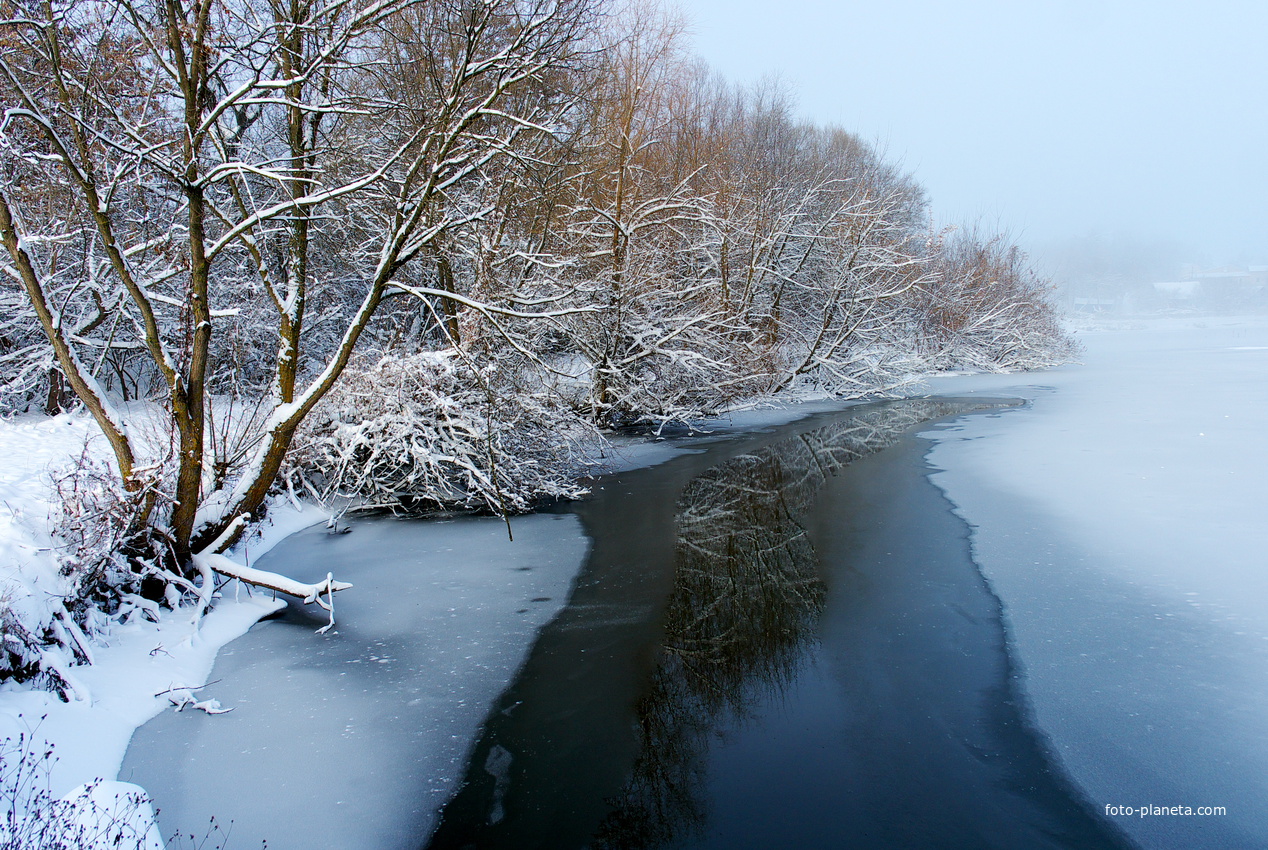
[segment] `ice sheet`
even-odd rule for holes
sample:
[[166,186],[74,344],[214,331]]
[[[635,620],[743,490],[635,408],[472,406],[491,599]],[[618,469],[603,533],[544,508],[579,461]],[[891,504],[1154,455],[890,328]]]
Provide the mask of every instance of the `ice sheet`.
[[1136,324],[1135,328],[1083,334],[1085,363],[1039,374],[948,378],[933,381],[935,391],[1011,393],[1033,400],[1029,407],[966,419],[929,433],[934,477],[972,526],[975,557],[1003,603],[1037,718],[1066,765],[1097,805],[1225,806],[1225,817],[1127,817],[1122,824],[1147,847],[1268,846],[1268,635],[1268,456],[1262,449],[1268,422],[1268,326],[1262,319],[1198,321]]
[[356,523],[351,534],[330,534],[320,527],[298,534],[258,564],[305,581],[321,579],[330,570],[356,587],[336,597],[337,630],[327,635],[313,634],[325,615],[292,608],[284,620],[263,622],[221,652],[211,678],[224,681],[205,691],[234,712],[210,717],[196,712],[166,713],[137,732],[119,777],[146,787],[155,799],[164,835],[176,830],[201,834],[213,814],[219,824],[232,819],[234,846],[250,847],[267,838],[269,848],[358,847],[417,847],[465,767],[467,751],[488,710],[522,663],[536,631],[562,608],[588,546],[575,516],[546,514],[512,519],[515,541],[508,541],[504,523],[492,518],[462,518],[444,522],[382,520]]

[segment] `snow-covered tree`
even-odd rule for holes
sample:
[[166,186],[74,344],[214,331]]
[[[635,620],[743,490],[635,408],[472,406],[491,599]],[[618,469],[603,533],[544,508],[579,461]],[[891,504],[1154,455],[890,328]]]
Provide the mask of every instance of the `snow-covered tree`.
[[1051,284],[1036,274],[1027,264],[1023,252],[1000,235],[984,235],[971,228],[942,235],[934,249],[930,272],[916,295],[915,312],[923,332],[926,356],[938,367],[996,371],[1043,369],[1069,360],[1078,349],[1061,327],[1058,314],[1051,301]]
[[[931,233],[921,188],[852,133],[798,121],[791,98],[778,84],[730,85],[687,54],[682,20],[653,0],[617,9],[596,0],[0,0],[0,409],[64,410],[77,401],[96,421],[113,453],[113,469],[85,462],[81,481],[67,481],[63,536],[93,582],[163,584],[209,598],[215,568],[246,577],[218,554],[262,511],[281,474],[324,497],[338,494],[385,503],[523,510],[537,498],[578,493],[569,476],[584,464],[575,442],[601,427],[689,420],[739,400],[809,388],[854,397],[893,390],[926,365],[1029,369],[1069,356],[1069,347],[1024,257],[998,239]],[[312,596],[315,590],[272,576],[273,587]]]
[[[548,132],[567,105],[550,90],[550,76],[575,60],[590,20],[589,0],[337,0],[331,4],[281,0],[74,0],[6,7],[0,81],[5,109],[0,166],[0,235],[7,250],[6,275],[20,282],[27,310],[47,335],[59,372],[109,440],[123,489],[141,504],[135,531],[158,530],[168,563],[188,570],[197,552],[220,550],[262,506],[300,424],[335,384],[382,303],[392,298],[444,299],[492,317],[501,309],[410,279],[412,269],[434,259],[449,235],[485,214],[462,200],[463,189],[529,137]],[[257,386],[259,407],[246,428],[227,440],[217,390]],[[168,439],[145,440],[117,402],[129,396],[161,401]],[[518,318],[544,309],[502,310]]]

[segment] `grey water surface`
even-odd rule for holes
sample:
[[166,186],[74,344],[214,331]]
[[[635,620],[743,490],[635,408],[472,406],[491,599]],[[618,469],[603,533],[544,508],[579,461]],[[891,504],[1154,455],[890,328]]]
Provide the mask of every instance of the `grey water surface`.
[[1132,846],[1119,829],[1100,816],[1061,771],[1032,722],[1010,653],[999,604],[970,557],[967,528],[926,474],[923,445],[908,434],[914,424],[972,409],[965,403],[926,399],[871,406],[795,424],[758,439],[726,442],[706,454],[610,478],[595,498],[577,508],[595,545],[568,608],[543,631],[521,674],[490,712],[463,782],[426,846],[432,850],[464,848],[1119,848]]

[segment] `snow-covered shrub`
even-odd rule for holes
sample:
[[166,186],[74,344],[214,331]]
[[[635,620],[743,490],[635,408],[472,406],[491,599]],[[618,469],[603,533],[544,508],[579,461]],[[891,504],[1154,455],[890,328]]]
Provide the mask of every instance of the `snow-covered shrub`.
[[451,349],[399,357],[390,356],[350,366],[339,384],[308,419],[297,438],[287,474],[321,498],[350,497],[365,504],[408,510],[459,508],[504,514],[524,511],[540,500],[577,497],[586,491],[576,480],[589,466],[583,445],[596,439],[593,431],[550,393],[494,364],[479,370]]
[[[602,340],[601,346],[588,343],[578,347],[590,353],[575,357],[570,365],[573,387],[571,398],[574,409],[608,427],[624,427],[685,422],[713,415],[732,401],[758,393],[764,375],[752,376],[746,370],[752,364],[735,361],[748,351],[725,336],[716,317],[683,308],[679,316],[657,315],[649,308],[660,296],[649,296],[637,299],[639,306],[626,311],[621,333],[599,330],[606,320],[590,318],[591,327],[581,330],[578,339],[587,333]],[[584,386],[584,393],[575,392],[578,385]]]
[[117,609],[119,593],[138,593],[145,578],[150,577],[165,585],[160,564],[164,555],[161,530],[148,523],[156,515],[157,488],[148,485],[133,493],[126,492],[111,465],[85,451],[76,465],[57,476],[54,481],[57,496],[51,528],[60,545],[61,574],[69,580],[71,597],[109,612]]
[[41,643],[23,623],[23,619],[13,605],[12,592],[0,593],[0,681],[11,677],[23,681],[34,678],[40,674]]
[[22,734],[17,740],[7,739],[0,744],[0,850],[162,850],[163,846],[155,820],[155,813],[148,795],[139,786],[117,781],[98,781],[75,789],[65,797],[57,798],[49,791],[48,778],[54,757],[52,746],[32,750],[32,739]]
[[[92,661],[93,655],[86,629],[69,612],[68,605],[74,607],[68,596],[49,596],[44,581],[33,587],[9,579],[0,600],[0,680],[32,681],[40,687],[58,694],[67,702],[90,699],[90,695],[71,670],[77,664]],[[90,607],[86,619],[95,626],[98,617]]]
[[935,367],[998,371],[1042,369],[1066,362],[1077,354],[1078,344],[1066,334],[1050,298],[1051,285],[1028,266],[1024,252],[1001,237],[984,238],[971,231],[956,234],[941,244],[934,262],[935,273],[929,284],[921,289],[913,306],[923,330],[924,344]]

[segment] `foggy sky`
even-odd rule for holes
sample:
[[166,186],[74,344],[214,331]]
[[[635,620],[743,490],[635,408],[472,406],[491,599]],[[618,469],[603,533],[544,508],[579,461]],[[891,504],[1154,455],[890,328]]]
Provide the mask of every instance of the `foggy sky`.
[[733,81],[753,81],[776,74],[795,91],[803,117],[844,127],[879,144],[923,183],[941,220],[1003,226],[1032,249],[1091,235],[1139,244],[1173,243],[1183,255],[1210,263],[1268,261],[1268,2],[1086,0],[1047,2],[1007,0],[873,0],[841,4],[800,0],[680,0],[692,27],[694,51]]

